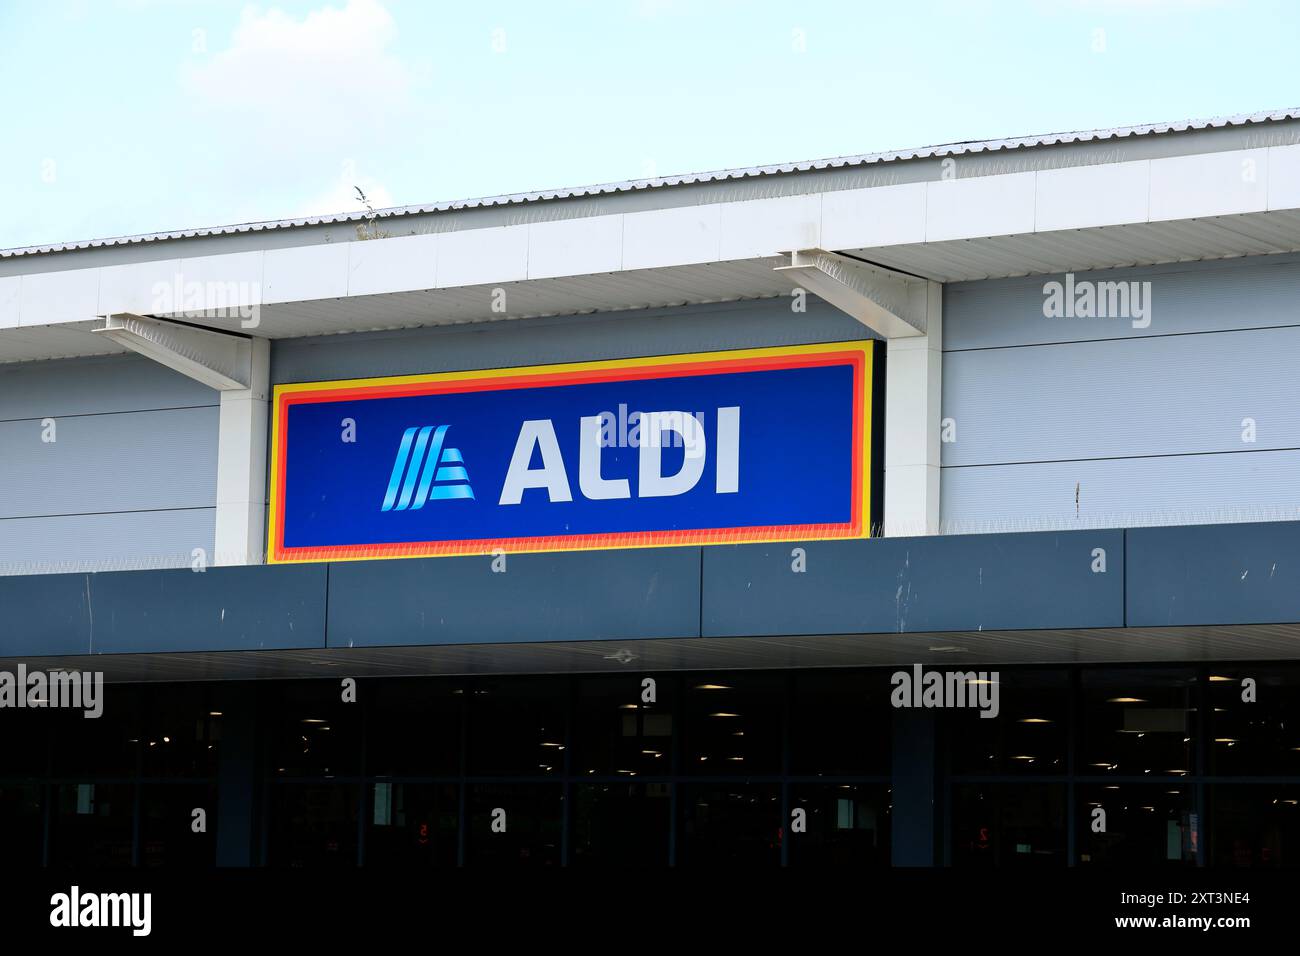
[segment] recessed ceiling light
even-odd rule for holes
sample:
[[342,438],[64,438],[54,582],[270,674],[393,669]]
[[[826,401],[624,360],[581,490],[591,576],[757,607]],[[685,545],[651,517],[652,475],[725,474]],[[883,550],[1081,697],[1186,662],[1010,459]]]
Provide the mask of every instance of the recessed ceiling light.
[[1106,700],[1110,703],[1143,703],[1147,702],[1146,699],[1131,697],[1117,697]]

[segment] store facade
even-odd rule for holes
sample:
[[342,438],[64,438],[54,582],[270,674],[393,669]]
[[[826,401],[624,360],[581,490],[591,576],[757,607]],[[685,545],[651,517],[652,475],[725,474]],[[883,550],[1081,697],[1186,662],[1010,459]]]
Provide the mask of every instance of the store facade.
[[1300,411],[1292,367],[1300,342],[1300,119],[1275,113],[1207,123],[985,144],[387,212],[383,239],[345,216],[4,252],[0,268],[0,672],[102,675],[102,716],[52,706],[43,689],[0,709],[0,831],[19,865],[258,866],[1286,866],[1300,859],[1300,738],[1292,734],[1300,677]]

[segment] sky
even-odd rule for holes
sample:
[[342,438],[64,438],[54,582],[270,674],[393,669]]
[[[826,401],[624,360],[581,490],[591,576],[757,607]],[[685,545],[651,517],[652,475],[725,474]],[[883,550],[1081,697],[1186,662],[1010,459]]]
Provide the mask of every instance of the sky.
[[0,0],[0,248],[360,210],[353,187],[362,188],[377,208],[975,140],[1300,107],[1300,3],[1215,0],[919,0],[796,3],[735,0],[617,0],[498,3],[433,0],[288,0],[261,5],[219,0]]

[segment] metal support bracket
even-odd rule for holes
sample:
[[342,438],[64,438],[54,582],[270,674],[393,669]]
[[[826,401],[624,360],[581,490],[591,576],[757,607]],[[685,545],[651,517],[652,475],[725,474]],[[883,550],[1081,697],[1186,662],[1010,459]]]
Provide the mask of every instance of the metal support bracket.
[[775,267],[775,271],[784,273],[796,287],[804,288],[845,312],[885,339],[924,336],[927,330],[927,296],[931,283],[925,279],[874,266],[834,253],[819,249],[792,251],[790,265]]
[[252,342],[248,338],[200,329],[128,313],[119,313],[102,317],[105,324],[92,330],[134,351],[219,391],[246,390],[252,386]]

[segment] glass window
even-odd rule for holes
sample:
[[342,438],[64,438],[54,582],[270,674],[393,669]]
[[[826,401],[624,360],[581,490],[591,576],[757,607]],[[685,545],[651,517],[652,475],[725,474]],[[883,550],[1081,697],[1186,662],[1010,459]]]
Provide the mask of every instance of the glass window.
[[3,768],[0,773],[9,778],[43,776],[48,772],[49,750],[48,738],[52,728],[61,715],[53,711],[44,709],[5,709],[0,714],[0,753],[4,754]]
[[36,867],[42,864],[44,847],[43,804],[43,786],[33,783],[0,783],[0,860],[15,868]]
[[[141,863],[145,866],[190,867],[211,867],[215,865],[215,837],[217,829],[217,806],[215,785],[168,784],[145,785],[141,786]],[[197,808],[204,811],[204,829],[196,832],[194,812]]]
[[72,783],[57,786],[50,861],[53,866],[110,867],[126,867],[132,865],[132,848],[134,828],[134,804],[135,786],[127,784]]
[[1082,672],[1082,745],[1077,756],[1076,774],[1085,775],[1142,776],[1180,778],[1194,772],[1195,739],[1197,731],[1197,682],[1191,670],[1118,668]]
[[567,681],[535,678],[482,681],[469,686],[469,771],[471,775],[512,776],[561,776],[565,766]]
[[368,785],[370,800],[367,825],[365,860],[368,866],[454,866],[457,861],[457,836],[459,812],[459,787],[449,784],[428,784],[376,781]]
[[571,862],[576,865],[594,865],[612,867],[665,866],[668,862],[671,803],[670,783],[616,782],[575,785],[571,840]]
[[1209,774],[1277,775],[1300,776],[1300,668],[1244,665],[1238,667],[1213,665],[1208,681],[1211,735],[1207,743],[1209,757]]
[[366,772],[371,775],[414,776],[447,776],[459,774],[460,740],[466,681],[451,682],[424,678],[362,682],[361,691],[366,701]]
[[559,865],[563,809],[562,790],[559,784],[493,784],[474,784],[470,789],[466,861],[471,866],[554,866]]
[[781,773],[783,711],[785,707],[785,674],[754,673],[750,674],[687,676],[684,707],[683,748],[680,769],[682,773],[699,776],[749,776]]
[[889,673],[884,671],[846,671],[842,672],[799,672],[794,675],[790,730],[791,744],[791,772],[800,775],[887,775],[890,771],[891,715]]
[[1230,867],[1300,867],[1300,787],[1292,784],[1225,784],[1207,787],[1212,820],[1210,850],[1210,865]]
[[96,775],[118,777],[134,777],[138,771],[139,750],[142,744],[140,715],[142,690],[138,685],[104,684],[102,689],[103,703],[101,715],[97,718],[85,718],[81,710],[61,709],[55,713],[52,763],[54,776]]
[[890,807],[888,787],[884,784],[794,784],[791,789],[791,810],[804,810],[805,832],[796,832],[791,824],[789,860],[791,865],[886,867],[890,865]]
[[1010,668],[984,677],[972,676],[971,680],[997,681],[992,688],[996,695],[997,717],[983,717],[978,709],[953,709],[944,712],[944,724],[950,740],[949,750],[952,772],[983,775],[1062,774],[1067,772],[1071,692],[1069,673],[1063,670],[1044,671]]
[[1079,787],[1076,793],[1076,839],[1080,864],[1150,867],[1168,864],[1194,865],[1200,833],[1199,821],[1193,807],[1191,787],[1162,784],[1093,784]]
[[723,783],[714,785],[681,785],[679,797],[678,864],[690,866],[780,865],[780,841],[785,832],[779,796],[780,788],[774,784],[764,785]]
[[278,783],[269,787],[272,801],[270,825],[270,864],[276,866],[320,868],[356,866],[358,833],[357,814],[358,788],[355,784],[333,783]]
[[643,702],[642,677],[630,677],[584,679],[578,682],[574,728],[575,751],[572,766],[576,775],[667,776],[672,770],[674,676],[656,678],[654,702]]
[[361,736],[361,704],[343,702],[340,681],[303,681],[288,683],[275,688],[280,704],[272,732],[272,769],[275,776],[344,776],[358,774],[360,766]]
[[952,828],[952,863],[959,866],[1053,867],[1066,864],[1066,785],[1029,783],[1009,784],[964,784],[953,787]]
[[141,734],[144,777],[178,776],[189,777],[213,777],[216,773],[219,736],[219,714],[211,700],[210,687],[202,684],[149,687],[147,692]]

